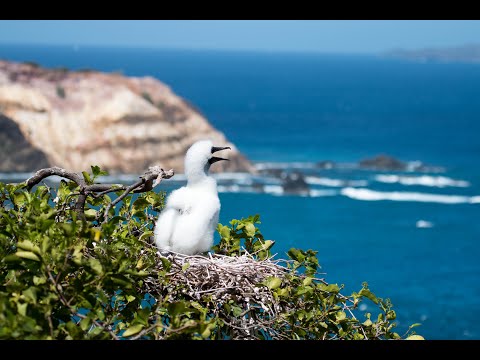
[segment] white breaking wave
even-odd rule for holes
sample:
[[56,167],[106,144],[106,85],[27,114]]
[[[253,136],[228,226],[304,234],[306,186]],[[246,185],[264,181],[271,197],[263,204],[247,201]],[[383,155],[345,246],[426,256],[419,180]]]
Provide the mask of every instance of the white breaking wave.
[[471,197],[467,196],[451,195],[444,195],[413,192],[381,192],[363,188],[361,189],[349,187],[341,189],[341,194],[350,198],[358,200],[369,201],[389,200],[394,201],[432,202],[435,203],[451,204],[472,203],[480,203],[480,196],[475,196]]
[[418,176],[408,176],[392,175],[380,174],[375,176],[375,180],[379,182],[388,183],[399,183],[403,185],[419,185],[433,187],[440,187],[440,188],[449,186],[452,187],[470,187],[470,182],[463,180],[457,180],[442,176],[430,176],[426,175]]
[[309,192],[309,196],[312,197],[321,197],[330,196],[334,196],[338,195],[338,191],[336,190],[323,190],[311,189]]
[[267,193],[275,195],[282,195],[284,192],[284,190],[282,186],[276,185],[264,185],[263,188],[264,192]]
[[211,176],[220,181],[234,181],[238,184],[245,185],[251,185],[253,182],[252,175],[248,173],[240,173],[227,172],[223,173],[215,173]]
[[242,192],[252,192],[252,190],[251,188],[241,187],[239,185],[233,184],[235,185],[228,185],[230,186],[222,185],[217,185],[217,191],[221,193],[226,193],[231,192],[235,193]]
[[407,162],[406,171],[410,172],[414,172],[420,170],[428,172],[439,173],[446,172],[445,168],[438,166],[432,166],[423,164],[422,162],[418,160],[413,160],[415,161],[411,161]]
[[332,187],[341,187],[345,185],[345,180],[327,178],[323,178],[311,176],[307,176],[306,178],[305,176],[305,182],[312,185],[320,185]]
[[281,169],[310,169],[318,167],[315,163],[311,162],[266,162],[264,163],[258,163],[254,164],[255,168],[258,170]]
[[433,223],[425,220],[418,220],[416,223],[416,227],[419,228],[429,228],[433,227]]
[[304,181],[308,184],[313,185],[319,185],[331,187],[357,186],[367,186],[369,181],[365,180],[349,180],[335,179],[323,177],[310,176],[306,176]]
[[470,199],[470,203],[474,204],[475,203],[480,203],[480,196],[472,196]]

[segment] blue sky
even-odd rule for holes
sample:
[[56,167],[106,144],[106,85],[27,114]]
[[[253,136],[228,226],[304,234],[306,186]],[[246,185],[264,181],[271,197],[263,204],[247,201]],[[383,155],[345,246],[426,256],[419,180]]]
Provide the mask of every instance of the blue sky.
[[335,53],[375,53],[397,48],[414,49],[428,47],[447,47],[480,42],[480,20],[474,20],[239,20],[44,20],[1,20],[0,25],[0,44],[63,44],[75,46],[92,45],[131,46],[166,48],[222,49],[235,50],[296,51],[309,51]]

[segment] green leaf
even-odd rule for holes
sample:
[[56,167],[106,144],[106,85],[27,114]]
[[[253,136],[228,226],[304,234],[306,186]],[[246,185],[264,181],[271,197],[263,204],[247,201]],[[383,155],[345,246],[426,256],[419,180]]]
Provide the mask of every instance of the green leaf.
[[160,256],[160,259],[162,263],[163,268],[167,271],[170,271],[171,267],[171,262],[166,258],[162,256],[161,258]]
[[364,339],[364,335],[361,334],[357,332],[355,333],[354,334],[354,340],[362,340]]
[[126,280],[125,281],[125,277],[111,276],[110,278],[112,281],[113,282],[122,286],[128,289],[132,287],[132,284]]
[[41,255],[41,252],[39,247],[35,245],[30,241],[28,240],[23,240],[25,241],[20,241],[17,243],[17,247],[24,250],[36,253],[36,254]]
[[34,253],[29,251],[18,251],[14,254],[17,256],[21,258],[37,261],[41,261],[39,257]]
[[374,323],[369,319],[368,319],[362,323],[364,326],[370,326]]
[[142,197],[138,197],[134,202],[132,208],[132,212],[134,213],[139,211],[143,211],[150,203],[144,198]]
[[102,176],[104,175],[108,175],[108,172],[106,171],[101,170],[99,166],[93,165],[95,166],[91,166],[92,173],[94,177]]
[[27,306],[28,308],[28,303],[17,303],[17,310],[20,315],[25,316],[26,316]]
[[182,267],[182,271],[184,272],[190,267],[190,263],[187,262],[183,264]]
[[395,320],[396,318],[396,314],[394,310],[389,310],[386,315],[386,318],[389,320]]
[[214,327],[215,329],[215,324],[208,324],[204,331],[202,332],[201,336],[204,338],[209,338],[211,334],[211,331]]
[[406,340],[425,340],[424,337],[423,337],[419,335],[412,335],[408,337],[407,336]]
[[262,246],[262,250],[269,250],[275,243],[275,241],[270,240],[266,240],[264,244]]
[[84,331],[86,331],[89,327],[91,323],[91,319],[87,317],[85,318],[83,318],[80,322],[80,328]]
[[99,275],[102,275],[103,273],[103,268],[99,260],[92,258],[91,257],[88,261],[89,265],[94,272]]
[[306,286],[311,284],[313,279],[311,278],[313,277],[306,277],[303,281],[303,285]]
[[305,258],[305,255],[301,252],[303,251],[293,248],[291,248],[287,253],[290,258],[299,262],[303,262]]
[[339,286],[336,284],[332,284],[326,285],[322,283],[317,286],[322,290],[326,292],[333,293],[338,293],[340,290]]
[[276,277],[270,276],[263,282],[268,288],[273,290],[274,289],[278,288],[281,285],[282,281],[281,279]]
[[16,263],[21,261],[21,258],[13,254],[12,254],[5,256],[2,260],[2,262],[11,263]]
[[15,193],[13,197],[14,203],[18,206],[19,206],[23,205],[26,201],[27,200],[24,192],[19,192],[21,193]]
[[182,301],[176,301],[178,302],[170,303],[168,306],[168,312],[172,315],[170,316],[174,317],[185,312],[186,306],[184,302]]
[[337,321],[341,321],[346,319],[346,313],[343,311],[338,311],[336,314],[336,319]]
[[232,312],[235,317],[239,317],[243,312],[242,308],[241,308],[237,306],[232,306]]
[[102,321],[105,319],[105,314],[103,310],[101,309],[97,309],[96,313],[99,320]]
[[253,223],[247,223],[245,226],[245,231],[247,236],[250,237],[254,237],[256,231],[255,226]]
[[86,185],[90,185],[94,183],[93,182],[91,178],[89,173],[85,171],[82,171],[83,177],[85,181],[88,184]]
[[227,226],[220,226],[218,231],[221,237],[225,239],[230,239],[230,228]]
[[153,235],[153,231],[148,230],[144,232],[139,238],[139,240],[142,240],[147,239],[151,236]]
[[34,275],[33,280],[34,285],[41,285],[46,283],[46,279],[43,275],[42,277],[35,276]]
[[84,213],[87,219],[92,220],[94,220],[96,218],[97,212],[95,209],[89,208],[91,209],[87,209]]
[[74,229],[74,224],[70,223],[61,223],[57,225],[62,229],[62,231],[66,234],[64,235],[70,236],[72,233]]
[[369,289],[365,288],[363,288],[359,291],[359,295],[363,296],[369,299],[375,303],[376,304],[380,303],[379,302],[379,300]]
[[89,335],[92,336],[96,336],[102,333],[105,330],[101,327],[99,326],[95,326],[89,331]]
[[23,291],[22,292],[22,293],[26,299],[31,300],[35,305],[37,302],[37,293],[38,289],[34,287],[29,287],[29,288]]

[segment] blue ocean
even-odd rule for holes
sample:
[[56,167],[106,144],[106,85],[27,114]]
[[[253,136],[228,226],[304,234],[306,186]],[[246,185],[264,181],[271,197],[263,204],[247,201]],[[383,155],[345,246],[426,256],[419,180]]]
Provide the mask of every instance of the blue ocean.
[[[253,52],[237,52],[73,47],[9,46],[1,45],[0,58],[18,61],[33,61],[48,67],[89,68],[107,72],[118,71],[130,76],[154,76],[169,85],[172,90],[196,106],[216,128],[223,132],[259,169],[293,169],[302,173],[311,190],[307,195],[285,194],[274,178],[263,177],[263,192],[251,184],[255,179],[245,173],[219,180],[220,199],[222,203],[220,222],[225,224],[232,219],[259,214],[262,222],[259,226],[265,238],[275,240],[274,252],[281,258],[290,247],[316,250],[326,281],[345,285],[345,293],[359,290],[365,280],[377,296],[391,299],[397,314],[397,331],[402,335],[412,323],[422,323],[416,330],[427,339],[480,339],[480,325],[473,311],[480,305],[480,65],[455,63],[418,63],[372,56]],[[408,165],[403,171],[366,169],[358,166],[359,161],[381,154],[392,156]],[[319,166],[324,161],[330,161],[335,166]],[[166,188],[170,191],[176,184],[173,180]]]

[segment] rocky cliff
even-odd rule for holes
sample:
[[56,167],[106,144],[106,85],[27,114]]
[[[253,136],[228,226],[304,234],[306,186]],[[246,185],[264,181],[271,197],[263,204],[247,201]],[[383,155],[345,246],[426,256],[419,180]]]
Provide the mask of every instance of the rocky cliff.
[[166,169],[172,168],[178,173],[183,172],[183,157],[189,146],[198,139],[211,138],[217,146],[229,146],[233,149],[225,154],[231,161],[216,164],[215,169],[225,171],[254,171],[252,165],[224,135],[210,125],[206,118],[164,84],[153,77],[127,77],[120,74],[91,71],[69,71],[65,69],[45,69],[34,64],[0,61],[0,141],[5,138],[1,145],[0,171],[32,171],[48,165],[62,167],[74,171],[89,170],[91,165],[98,165],[112,173],[143,173],[149,166],[158,165]]

